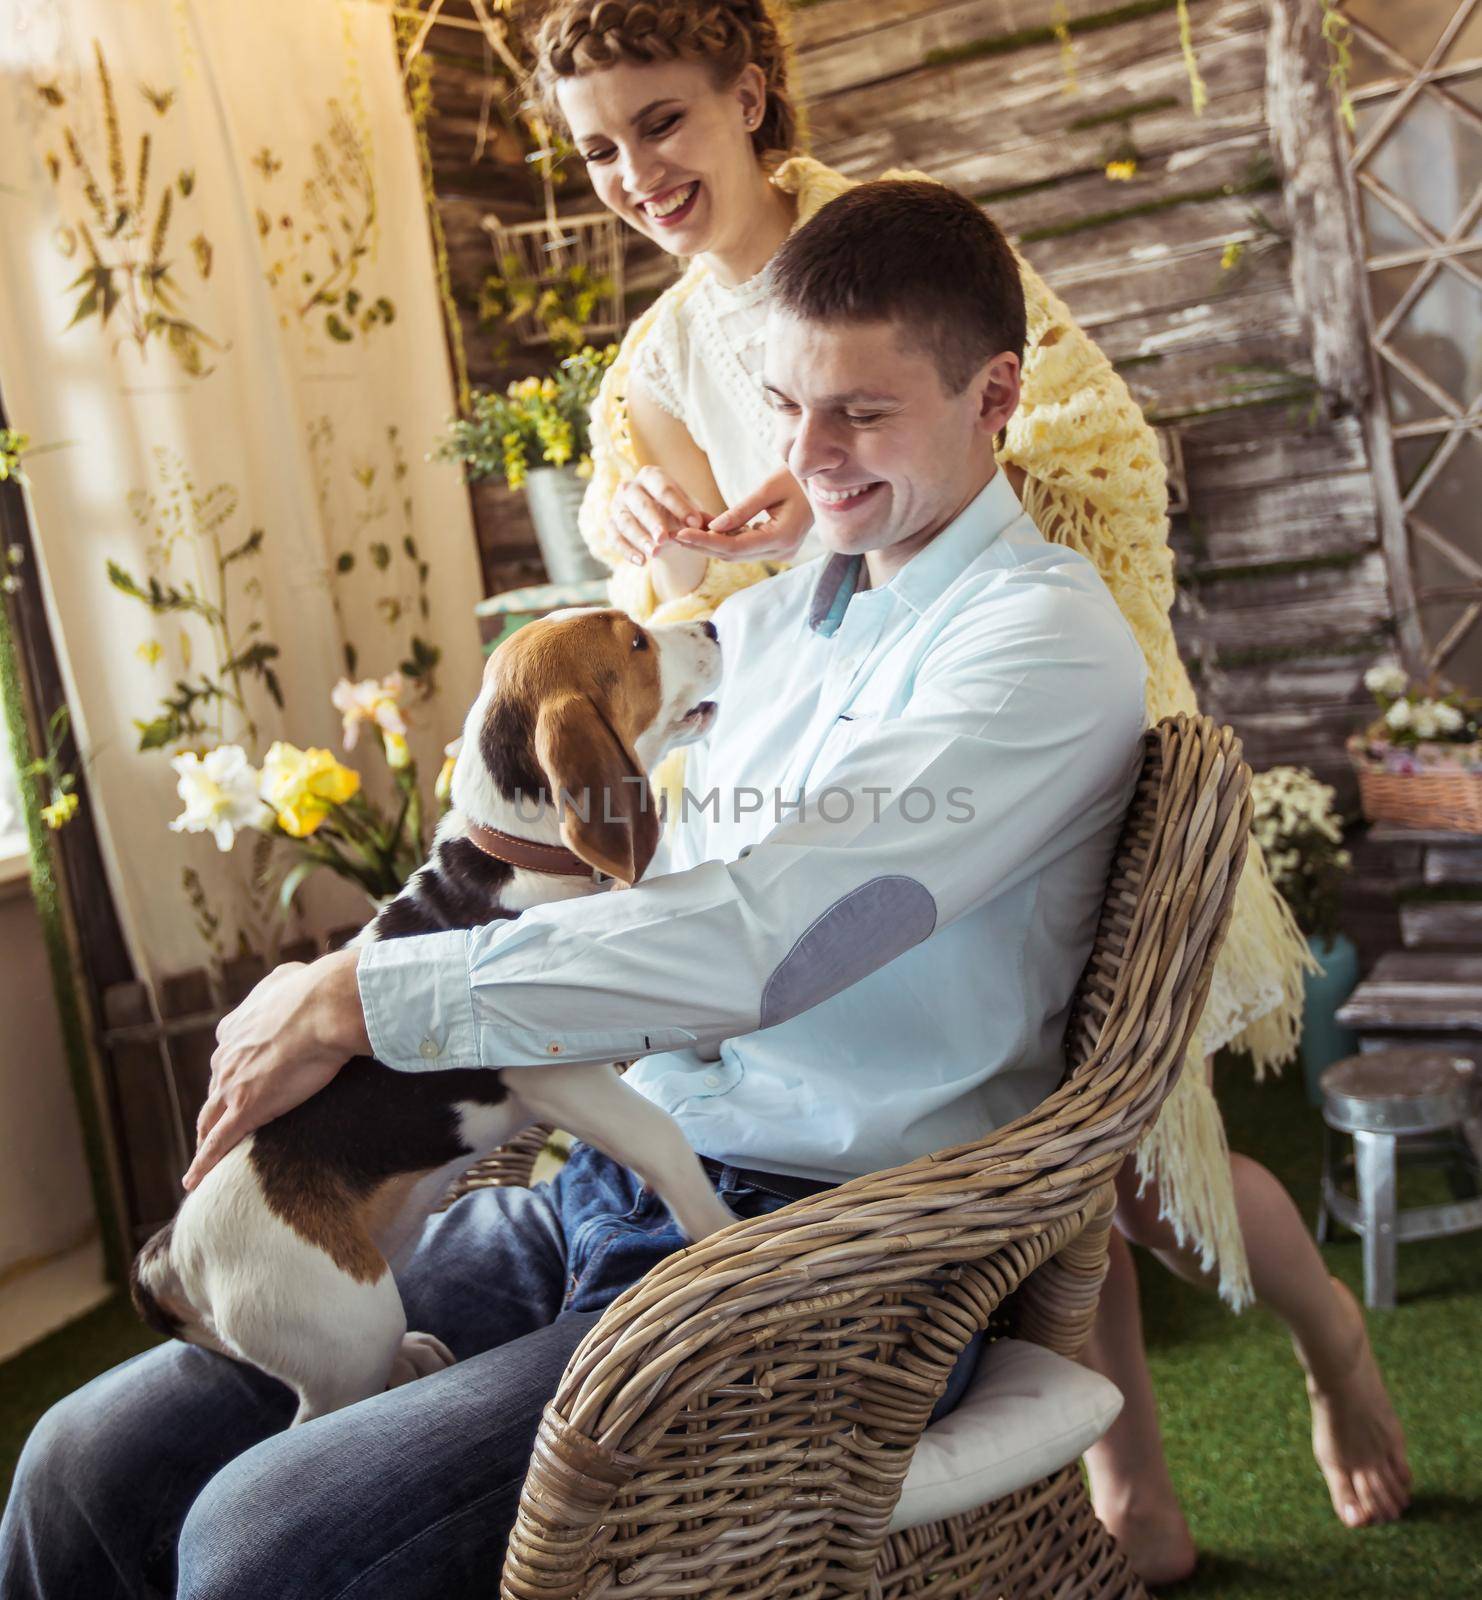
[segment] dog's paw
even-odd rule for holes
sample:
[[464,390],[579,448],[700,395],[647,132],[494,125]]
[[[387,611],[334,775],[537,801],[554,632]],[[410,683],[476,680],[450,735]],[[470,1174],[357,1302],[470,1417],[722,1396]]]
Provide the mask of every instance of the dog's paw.
[[394,1360],[387,1384],[388,1389],[400,1386],[455,1364],[456,1358],[436,1336],[427,1333],[413,1332],[403,1336],[400,1348]]

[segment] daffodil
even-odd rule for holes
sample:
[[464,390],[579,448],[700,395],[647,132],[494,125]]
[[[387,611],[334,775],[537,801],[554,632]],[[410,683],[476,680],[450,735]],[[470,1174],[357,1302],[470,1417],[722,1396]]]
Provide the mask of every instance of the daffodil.
[[246,827],[268,827],[273,816],[259,796],[259,775],[251,766],[244,751],[237,745],[222,745],[208,752],[203,759],[192,751],[173,758],[171,765],[178,776],[177,792],[186,810],[169,824],[173,832],[211,832],[220,851],[231,850],[237,830]]
[[445,759],[434,785],[434,796],[440,802],[445,804],[450,801],[452,780],[457,758],[463,742],[461,734],[445,746]]
[[328,750],[317,748],[301,750],[283,740],[273,743],[264,762],[259,793],[275,811],[280,827],[293,838],[304,838],[315,832],[335,805],[345,804],[360,788],[360,775],[338,762]]
[[49,829],[55,831],[61,829],[77,811],[79,804],[79,796],[74,792],[61,793],[52,803],[41,808],[40,814]]
[[399,704],[404,686],[401,674],[395,672],[380,680],[368,679],[353,683],[348,679],[341,679],[332,691],[332,704],[342,714],[344,750],[355,748],[362,723],[374,725],[384,736],[393,735],[404,738],[407,727]]
[[382,735],[385,754],[388,765],[394,770],[403,770],[411,764],[411,753],[407,738],[402,734],[384,730]]

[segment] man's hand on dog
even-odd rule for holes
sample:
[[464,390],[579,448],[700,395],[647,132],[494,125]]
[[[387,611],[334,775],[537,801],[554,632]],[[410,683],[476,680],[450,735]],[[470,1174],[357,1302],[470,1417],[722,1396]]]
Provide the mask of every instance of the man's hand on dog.
[[286,963],[273,971],[217,1026],[217,1047],[212,1057],[210,1091],[197,1121],[197,1153],[183,1181],[187,1190],[193,1189],[223,1156],[255,1129],[299,1105],[325,1086],[354,1055],[371,1053],[356,978],[357,952],[341,951],[310,964]]

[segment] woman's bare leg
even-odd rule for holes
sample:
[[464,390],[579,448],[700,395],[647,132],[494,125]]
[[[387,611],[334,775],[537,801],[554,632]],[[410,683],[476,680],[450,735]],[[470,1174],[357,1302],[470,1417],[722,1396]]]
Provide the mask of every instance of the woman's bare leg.
[[1109,1236],[1109,1267],[1092,1335],[1081,1355],[1084,1363],[1116,1384],[1124,1396],[1124,1408],[1110,1430],[1086,1455],[1095,1511],[1120,1543],[1137,1573],[1149,1584],[1171,1583],[1186,1577],[1194,1567],[1197,1552],[1168,1471],[1158,1421],[1157,1408],[1144,1348],[1135,1266],[1129,1245],[1115,1227]]
[[[1397,1520],[1409,1502],[1410,1475],[1402,1432],[1369,1343],[1363,1314],[1350,1292],[1330,1275],[1288,1192],[1267,1169],[1244,1155],[1231,1156],[1237,1211],[1249,1261],[1256,1301],[1286,1322],[1305,1373],[1312,1414],[1313,1450],[1337,1514],[1350,1527]],[[1178,1245],[1171,1225],[1159,1215],[1159,1196],[1152,1185],[1140,1197],[1130,1162],[1118,1179],[1118,1225],[1129,1239],[1151,1250],[1166,1266],[1191,1283],[1206,1284],[1212,1280],[1200,1268],[1196,1250]]]

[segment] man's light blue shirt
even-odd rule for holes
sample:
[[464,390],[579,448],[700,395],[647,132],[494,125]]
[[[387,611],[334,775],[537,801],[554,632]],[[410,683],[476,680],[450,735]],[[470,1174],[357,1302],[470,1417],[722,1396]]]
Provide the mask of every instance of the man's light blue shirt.
[[877,1170],[983,1134],[1032,1108],[1058,1084],[1067,1007],[1091,946],[1112,850],[1140,765],[1145,669],[1138,644],[1090,561],[1041,536],[1000,471],[952,523],[879,590],[868,590],[860,557],[826,556],[730,597],[715,614],[724,660],[717,721],[704,744],[693,748],[667,854],[633,890],[533,908],[513,922],[368,945],[357,970],[372,1046],[381,1061],[408,1070],[639,1058],[626,1080],[674,1115],[695,1149],[721,1161],[830,1180]]

